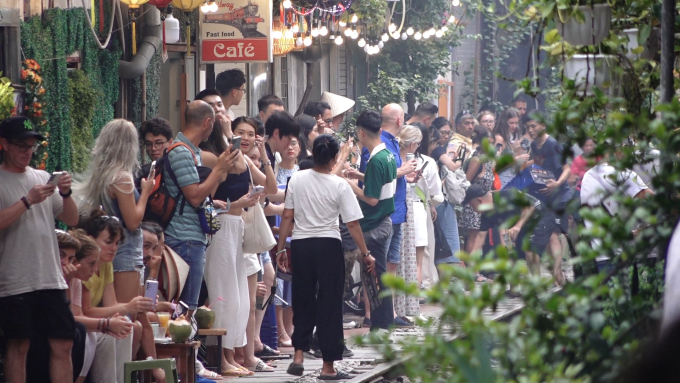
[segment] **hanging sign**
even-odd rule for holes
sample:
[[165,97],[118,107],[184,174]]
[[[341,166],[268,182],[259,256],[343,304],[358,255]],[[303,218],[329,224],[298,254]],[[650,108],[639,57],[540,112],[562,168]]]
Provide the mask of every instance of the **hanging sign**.
[[271,33],[272,29],[272,0],[215,0],[218,7],[217,12],[201,13],[199,17],[201,23],[200,27],[201,63],[240,62],[271,62],[273,58],[273,49]]

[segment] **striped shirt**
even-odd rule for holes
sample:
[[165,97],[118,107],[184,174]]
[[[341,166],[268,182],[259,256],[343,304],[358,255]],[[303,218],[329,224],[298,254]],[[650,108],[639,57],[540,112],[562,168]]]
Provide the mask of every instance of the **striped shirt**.
[[360,220],[360,224],[362,231],[367,232],[376,228],[382,222],[384,218],[390,216],[395,210],[394,196],[397,188],[397,167],[395,157],[386,147],[383,142],[373,150],[366,166],[366,170],[364,176],[364,194],[366,197],[375,198],[379,200],[374,207],[360,200],[360,205],[364,218]]

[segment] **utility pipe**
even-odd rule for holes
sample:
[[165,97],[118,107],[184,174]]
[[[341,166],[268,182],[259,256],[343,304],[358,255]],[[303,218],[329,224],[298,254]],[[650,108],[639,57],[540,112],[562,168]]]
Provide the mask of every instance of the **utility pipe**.
[[161,46],[162,38],[162,30],[160,16],[160,12],[156,6],[147,6],[144,19],[145,25],[145,34],[142,42],[138,47],[137,52],[130,61],[119,60],[119,78],[127,80],[136,79],[144,73],[150,62],[157,50]]

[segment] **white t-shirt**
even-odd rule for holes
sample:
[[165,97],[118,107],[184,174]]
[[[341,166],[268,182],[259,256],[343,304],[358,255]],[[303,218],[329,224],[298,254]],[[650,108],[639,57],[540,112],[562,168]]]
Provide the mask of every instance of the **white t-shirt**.
[[226,114],[232,122],[236,119],[235,114],[231,109],[227,108],[226,110]]
[[680,224],[678,224],[671,239],[667,253],[664,295],[664,304],[661,329],[662,335],[670,329],[670,327],[680,320]]
[[421,169],[425,163],[429,164],[423,169],[421,178],[416,184],[427,196],[429,200],[435,200],[437,204],[443,202],[442,187],[441,180],[439,177],[437,163],[433,158],[425,155],[422,155],[416,159],[418,163],[417,169]]
[[[38,290],[55,289],[66,290],[67,285],[63,277],[55,231],[54,219],[63,211],[63,201],[56,189],[54,194],[41,203],[35,204],[18,219],[6,229],[0,231],[0,297],[11,296]],[[0,210],[8,208],[28,194],[34,185],[45,185],[50,176],[47,172],[30,168],[22,173],[13,173],[0,169]]]
[[[608,164],[601,164],[592,168],[585,173],[582,181],[580,197],[582,206],[585,205],[593,207],[597,207],[604,206],[611,216],[622,216],[625,220],[630,212],[621,210],[614,196],[617,193],[623,193],[628,196],[635,197],[639,192],[648,188],[636,172],[628,170],[619,172],[612,166]],[[592,243],[594,249],[599,249],[601,241],[595,240]],[[588,220],[584,220],[586,228],[590,228],[594,225]],[[597,260],[609,259],[606,256],[598,256]]]
[[346,181],[336,175],[324,174],[309,169],[296,172],[289,181],[285,205],[286,209],[294,209],[295,226],[291,240],[311,238],[334,238],[341,239],[339,228],[338,215],[342,216],[344,223],[360,220],[363,216],[355,195]]

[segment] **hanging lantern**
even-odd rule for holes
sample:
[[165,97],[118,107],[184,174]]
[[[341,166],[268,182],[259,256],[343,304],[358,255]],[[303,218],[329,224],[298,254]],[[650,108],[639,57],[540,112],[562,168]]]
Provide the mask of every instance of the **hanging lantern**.
[[132,54],[135,55],[137,50],[136,39],[136,12],[139,7],[144,4],[150,0],[121,0],[124,4],[128,5],[129,9],[131,13],[132,27]]
[[189,13],[201,5],[205,0],[172,0],[173,6],[185,12],[187,17],[186,26],[186,35],[187,51],[187,55],[190,55],[191,36],[191,32],[189,18]]

